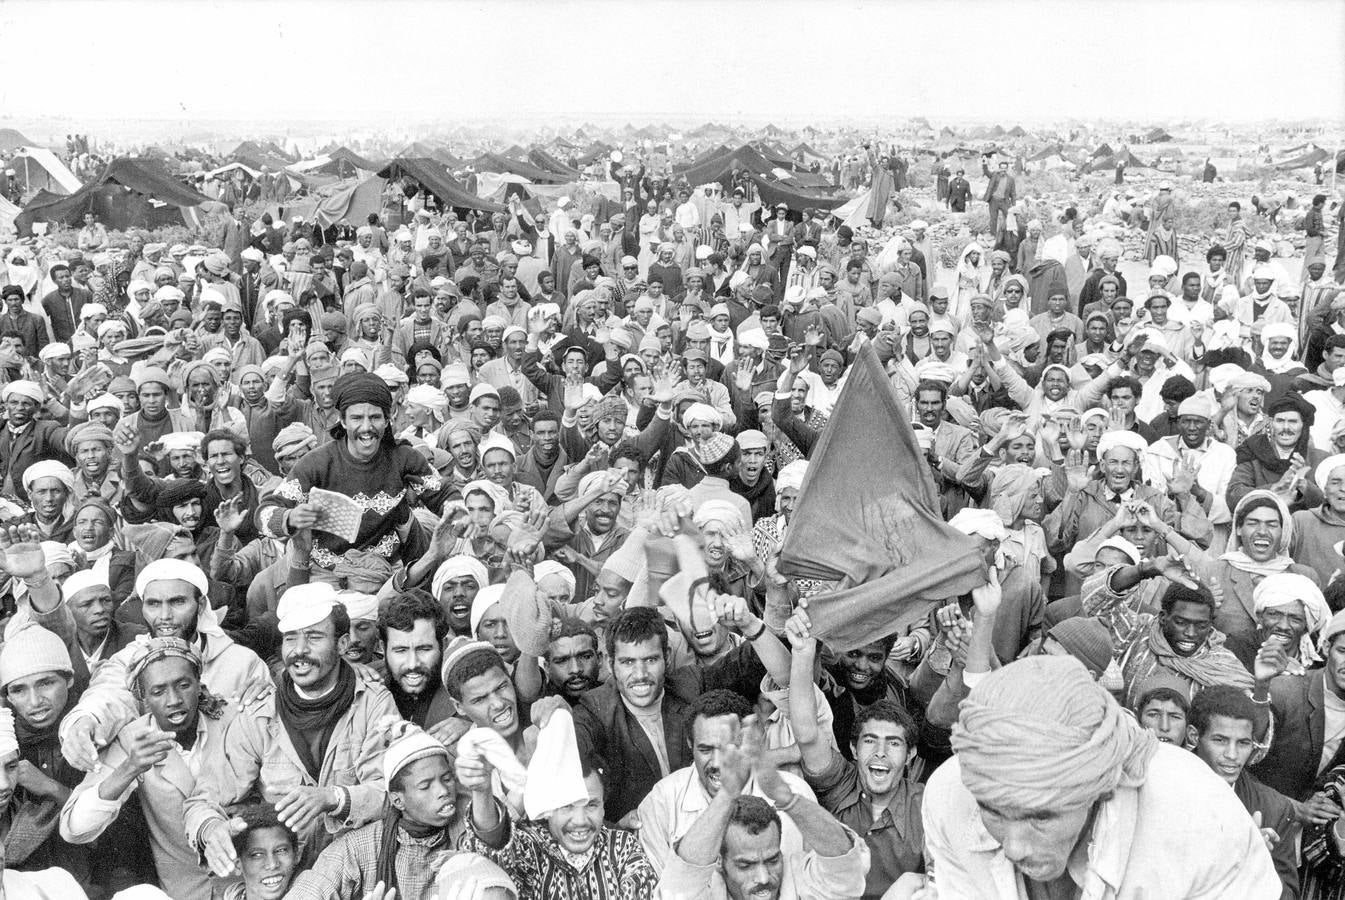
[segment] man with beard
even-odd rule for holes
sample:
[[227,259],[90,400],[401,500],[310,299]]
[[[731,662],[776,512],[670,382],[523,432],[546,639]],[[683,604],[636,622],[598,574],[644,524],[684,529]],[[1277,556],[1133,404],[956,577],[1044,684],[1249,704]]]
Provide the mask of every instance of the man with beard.
[[199,350],[202,354],[217,347],[222,348],[229,352],[234,372],[244,365],[260,366],[267,356],[260,342],[252,336],[244,324],[244,313],[242,303],[236,299],[226,299],[221,305],[221,327],[219,332],[201,337]]
[[401,716],[416,725],[435,733],[436,727],[454,714],[454,705],[441,684],[442,641],[450,633],[443,606],[424,593],[411,592],[396,596],[378,616],[378,628],[382,638],[387,675],[386,683]]
[[23,483],[23,475],[29,465],[41,460],[54,460],[66,464],[70,462],[63,448],[68,430],[55,421],[36,418],[45,401],[45,393],[35,381],[11,381],[0,393],[0,402],[4,403],[7,420],[6,426],[0,434],[0,491],[25,501],[29,498]]
[[[687,714],[690,729],[692,763],[666,776],[653,786],[638,808],[639,835],[646,854],[657,871],[663,871],[675,847],[699,816],[708,808],[721,786],[723,756],[727,748],[738,743],[744,720],[752,715],[752,709],[743,697],[729,690],[714,690],[698,697]],[[797,853],[803,851],[799,831],[786,816],[782,821],[782,852]],[[812,791],[797,775],[781,774],[793,792],[810,800],[815,799]],[[760,785],[748,784],[745,791],[763,797]]]
[[[289,588],[281,598],[277,610],[282,638],[280,654],[284,667],[278,687],[245,706],[225,730],[222,742],[226,765],[198,776],[198,790],[187,804],[188,816],[194,816],[197,803],[215,803],[227,808],[258,790],[276,809],[279,819],[304,841],[310,863],[335,834],[364,825],[383,814],[385,795],[383,773],[383,718],[399,716],[393,699],[374,673],[351,666],[342,657],[348,643],[349,618],[331,584],[317,582]],[[200,826],[187,835],[197,847],[224,814],[212,806]],[[223,856],[211,859],[212,869],[222,878],[232,872]]]
[[338,377],[332,388],[332,399],[342,418],[333,429],[334,440],[305,456],[262,506],[258,513],[265,534],[282,539],[319,523],[320,508],[309,501],[309,492],[315,488],[368,499],[355,540],[350,542],[324,530],[314,533],[309,568],[314,578],[351,587],[352,575],[358,582],[382,584],[392,574],[393,560],[422,549],[423,534],[411,515],[411,499],[416,496],[438,515],[442,479],[417,450],[406,444],[395,443],[390,427],[392,396],[386,382],[367,372]]
[[17,784],[23,790],[11,793],[0,807],[0,826],[6,834],[4,848],[8,866],[18,869],[37,870],[60,864],[83,882],[89,878],[89,860],[84,848],[71,847],[56,831],[56,816],[83,774],[62,759],[57,731],[61,718],[76,701],[87,680],[86,674],[77,681],[69,652],[59,637],[46,629],[29,624],[10,631],[0,653],[0,693],[12,711],[19,745]]
[[[189,643],[172,637],[155,637],[138,646],[127,684],[148,712],[125,725],[99,757],[99,766],[86,775],[60,813],[61,834],[74,844],[90,844],[114,825],[130,795],[137,792],[159,881],[172,898],[207,900],[212,896],[211,869],[201,863],[202,854],[188,843],[187,835],[204,826],[202,805],[187,815],[184,800],[195,791],[201,772],[224,767],[222,734],[235,712],[201,683],[201,656]],[[202,850],[207,860],[221,864],[232,855],[230,828],[217,818],[204,832]]]
[[[391,808],[380,818],[338,837],[320,856],[312,869],[299,874],[286,897],[290,900],[345,900],[349,898],[394,896],[411,898],[435,896],[436,874],[446,858],[464,855],[452,850],[452,826],[457,820],[457,786],[446,746],[417,727],[402,725],[403,732],[389,744],[382,758],[381,774]],[[498,893],[478,895],[493,899]],[[386,896],[375,888],[381,884]]]
[[908,778],[915,751],[919,725],[903,707],[889,700],[880,700],[859,710],[849,736],[850,760],[838,750],[829,735],[820,734],[816,694],[813,681],[818,644],[811,636],[811,625],[805,612],[799,611],[785,624],[792,651],[789,703],[790,719],[802,759],[802,773],[809,786],[818,792],[820,805],[866,840],[871,859],[864,900],[878,900],[903,873],[923,871],[923,829],[920,812],[924,788]]
[[[135,591],[148,632],[102,663],[79,702],[61,722],[62,753],[73,766],[88,771],[96,764],[97,747],[106,746],[125,724],[143,713],[139,701],[128,687],[128,672],[149,637],[173,637],[186,641],[202,655],[202,676],[221,697],[236,698],[271,682],[269,671],[257,654],[232,640],[222,629],[208,601],[209,582],[199,567],[178,559],[161,559],[145,567],[136,578]],[[65,639],[68,647],[74,639],[73,619],[39,561],[28,575],[21,575],[30,586],[34,619]],[[14,573],[15,549],[11,547],[8,557],[10,572]]]
[[[661,896],[774,900],[803,897],[819,900],[850,900],[863,894],[869,855],[863,842],[810,798],[794,789],[799,780],[784,778],[766,747],[762,725],[752,716],[722,736],[718,747],[719,789],[667,859],[660,883]],[[789,853],[783,813],[797,830],[806,851]]]
[[573,535],[563,547],[554,551],[575,573],[575,595],[585,597],[592,593],[595,580],[603,565],[626,540],[631,530],[617,523],[623,496],[628,486],[624,475],[618,478],[612,470],[600,470],[586,475],[580,480],[576,497],[563,505],[567,523]]
[[[599,685],[601,677],[599,643],[597,633],[592,625],[573,618],[562,618],[551,630],[543,659],[546,680],[543,689],[544,695],[559,695],[572,705],[578,703],[581,695]],[[539,593],[544,591],[540,578],[538,588]]]

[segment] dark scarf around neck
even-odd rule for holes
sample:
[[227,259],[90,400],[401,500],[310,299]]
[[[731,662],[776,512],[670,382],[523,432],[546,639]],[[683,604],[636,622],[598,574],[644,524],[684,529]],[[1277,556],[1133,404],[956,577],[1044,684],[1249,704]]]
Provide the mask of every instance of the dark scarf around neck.
[[[335,688],[323,697],[312,699],[299,696],[288,671],[283,673],[276,703],[277,712],[299,756],[312,778],[318,779],[329,742],[338,720],[352,706],[356,684],[356,673],[346,661],[340,661],[338,679]],[[315,755],[306,734],[319,730],[318,751]]]

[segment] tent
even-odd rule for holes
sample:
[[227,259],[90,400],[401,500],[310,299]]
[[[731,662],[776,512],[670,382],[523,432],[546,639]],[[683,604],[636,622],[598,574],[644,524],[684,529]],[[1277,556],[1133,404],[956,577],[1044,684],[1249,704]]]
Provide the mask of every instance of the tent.
[[606,143],[599,141],[588,147],[576,160],[579,165],[585,166],[595,161],[600,157],[606,157],[614,148]]
[[132,227],[153,228],[171,224],[192,223],[196,207],[211,202],[209,198],[170,177],[158,161],[121,157],[111,161],[98,177],[67,197],[38,196],[31,200],[15,222],[21,233],[30,233],[33,222],[55,222],[73,226],[80,224],[85,213],[91,211],[109,228],[123,231]]
[[1154,127],[1149,130],[1141,137],[1141,141],[1145,143],[1167,143],[1175,140],[1172,135],[1160,127]]
[[16,149],[27,146],[29,147],[34,146],[36,142],[28,138],[15,129],[5,128],[0,129],[0,153],[7,153]]
[[383,178],[372,176],[359,181],[333,185],[330,193],[320,199],[311,215],[324,229],[336,224],[358,226],[366,223],[369,214],[382,212],[382,196],[386,183]]
[[1104,141],[1090,156],[1095,159],[1105,157],[1110,157],[1115,155],[1115,151],[1106,143]]
[[802,142],[790,151],[790,155],[806,164],[810,164],[814,162],[824,163],[828,161],[828,157],[818,152],[805,142]]
[[356,176],[359,171],[372,172],[378,169],[380,165],[356,154],[344,147],[339,147],[331,151],[321,154],[311,159],[301,161],[286,167],[291,172],[313,175],[333,175],[344,178]]
[[40,190],[47,190],[59,195],[69,195],[79,190],[81,182],[53,152],[44,148],[23,145],[16,150],[5,167],[14,170],[17,179],[23,187],[23,194],[28,197]]
[[506,158],[497,154],[487,152],[466,163],[479,172],[508,173],[518,175],[538,183],[559,183],[570,180],[570,176],[548,171],[526,162]]
[[768,208],[778,203],[786,203],[790,209],[798,211],[808,208],[831,210],[846,204],[847,198],[842,196],[833,196],[794,186],[781,181],[771,180],[751,172],[748,177],[756,187],[757,192],[763,203],[763,207]]
[[436,197],[441,206],[490,212],[502,212],[506,209],[500,205],[476,196],[449,175],[444,165],[433,158],[398,158],[392,160],[376,174],[385,179],[411,178]]
[[527,152],[526,160],[532,164],[542,169],[556,174],[569,181],[577,181],[582,177],[582,173],[566,164],[541,148],[535,148]]
[[1273,163],[1273,167],[1283,171],[1311,167],[1330,158],[1330,152],[1314,144],[1308,144],[1303,146],[1303,152],[1283,160]]
[[15,237],[15,220],[20,213],[21,209],[3,196],[0,196],[0,241],[9,242]]
[[1008,136],[1016,138],[1026,137],[1027,133],[1022,127],[1021,125],[1016,125],[1007,132]]
[[735,171],[745,171],[761,176],[767,175],[775,166],[758,151],[750,145],[743,145],[735,150],[731,150],[692,164],[678,173],[691,185],[700,185],[712,182],[728,183]]
[[211,171],[205,173],[207,178],[214,178],[223,175],[227,175],[232,176],[232,172],[239,170],[246,172],[252,178],[256,179],[261,175],[260,171],[240,162],[231,162]]

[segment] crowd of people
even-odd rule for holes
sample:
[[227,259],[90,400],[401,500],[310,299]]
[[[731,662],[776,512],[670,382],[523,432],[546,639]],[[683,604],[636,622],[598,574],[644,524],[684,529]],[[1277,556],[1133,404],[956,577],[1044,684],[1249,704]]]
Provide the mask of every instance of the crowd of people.
[[[516,201],[494,215],[440,209],[412,185],[405,226],[374,216],[347,241],[328,243],[301,223],[239,221],[222,248],[112,235],[90,214],[73,250],[46,239],[8,247],[0,271],[0,553],[6,621],[0,657],[0,819],[4,896],[197,900],[606,900],[610,898],[1342,898],[1345,888],[1345,292],[1317,246],[1296,275],[1250,239],[1181,260],[1164,200],[1153,218],[1143,282],[1123,277],[1120,244],[1067,222],[1023,222],[1023,242],[1004,248],[1016,201],[1007,171],[984,191],[995,231],[968,242],[949,273],[919,220],[876,247],[822,210],[761,209],[742,188],[702,192],[639,175],[623,183],[623,201],[584,208],[565,196],[539,213]],[[979,586],[895,601],[877,617],[908,624],[842,637],[813,623],[850,584],[799,571],[788,550],[827,526],[805,515],[838,480],[884,494],[927,483],[934,508],[916,510],[949,539],[917,550],[926,562],[978,551]],[[848,382],[870,370],[906,413],[885,422],[892,456],[822,479],[853,422],[838,414]]]

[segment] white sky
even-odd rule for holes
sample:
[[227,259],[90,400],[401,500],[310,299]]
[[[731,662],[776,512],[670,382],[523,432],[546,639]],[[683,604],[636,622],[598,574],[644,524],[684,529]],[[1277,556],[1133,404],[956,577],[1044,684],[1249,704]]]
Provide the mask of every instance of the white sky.
[[492,0],[481,2],[302,0],[149,0],[133,3],[116,0],[0,0],[0,27],[7,77],[0,79],[0,114],[21,118],[46,115],[104,120],[117,117],[269,123],[338,119],[354,128],[438,120],[573,121],[601,116],[635,121],[806,122],[923,115],[935,122],[966,119],[1032,121],[1084,118],[1345,119],[1345,3],[1340,0],[1072,0],[959,0],[768,0],[623,0]]

